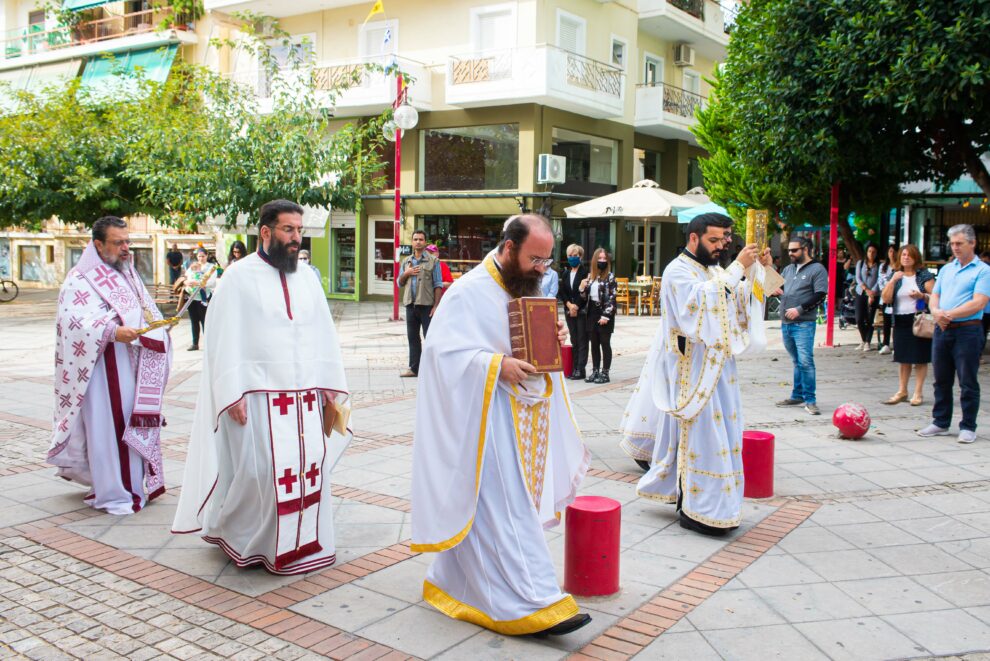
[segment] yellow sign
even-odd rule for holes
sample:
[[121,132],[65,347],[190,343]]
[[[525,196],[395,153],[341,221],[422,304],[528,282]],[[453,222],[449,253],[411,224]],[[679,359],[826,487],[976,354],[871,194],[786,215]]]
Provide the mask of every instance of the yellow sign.
[[377,0],[374,4],[370,12],[363,23],[367,23],[374,15],[379,14],[384,14],[383,0]]

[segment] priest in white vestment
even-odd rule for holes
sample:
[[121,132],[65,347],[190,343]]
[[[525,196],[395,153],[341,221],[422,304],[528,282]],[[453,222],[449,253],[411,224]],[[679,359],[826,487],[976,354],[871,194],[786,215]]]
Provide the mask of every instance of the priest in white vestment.
[[92,240],[67,276],[59,294],[56,330],[55,395],[52,438],[47,461],[58,467],[57,475],[92,488],[83,500],[91,506],[119,516],[134,513],[165,491],[160,440],[164,391],[171,362],[171,342],[163,327],[140,335],[137,331],[163,318],[133,265],[127,223],[120,218],[107,216],[93,223]]
[[[586,624],[591,617],[579,613],[574,598],[560,590],[543,530],[558,524],[562,511],[573,499],[589,463],[561,373],[535,374],[533,366],[512,357],[507,305],[515,297],[540,295],[539,284],[552,259],[554,240],[550,225],[540,216],[528,215],[509,219],[499,249],[453,284],[444,296],[433,319],[421,361],[413,455],[412,516],[412,550],[438,553],[424,582],[424,599],[443,613],[508,635],[568,633]],[[562,341],[566,336],[561,324],[557,327]]]
[[743,494],[742,442],[743,416],[735,355],[765,349],[763,319],[765,266],[771,263],[768,249],[759,259],[756,245],[746,246],[725,270],[718,265],[726,250],[733,221],[722,214],[703,214],[692,220],[687,227],[687,248],[664,269],[661,290],[661,323],[621,423],[621,447],[640,465],[649,464],[647,473],[638,481],[637,492],[640,496],[677,505],[682,527],[711,535],[720,535],[740,525]]
[[224,550],[238,566],[260,564],[275,574],[295,574],[327,567],[335,561],[335,553],[329,473],[351,437],[350,431],[324,436],[324,403],[345,405],[348,395],[339,343],[322,286],[311,268],[297,269],[304,209],[291,201],[277,200],[262,206],[259,226],[260,250],[229,266],[210,302],[211,325],[205,330],[205,353],[200,390],[191,433],[180,500],[173,527],[175,533],[195,533]]

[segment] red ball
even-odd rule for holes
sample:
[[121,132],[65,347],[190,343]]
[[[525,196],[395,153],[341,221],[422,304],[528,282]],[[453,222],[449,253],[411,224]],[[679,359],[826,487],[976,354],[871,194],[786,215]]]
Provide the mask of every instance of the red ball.
[[840,437],[855,440],[862,438],[869,429],[871,422],[870,415],[864,406],[856,403],[844,403],[834,410],[832,421],[834,426],[838,429]]

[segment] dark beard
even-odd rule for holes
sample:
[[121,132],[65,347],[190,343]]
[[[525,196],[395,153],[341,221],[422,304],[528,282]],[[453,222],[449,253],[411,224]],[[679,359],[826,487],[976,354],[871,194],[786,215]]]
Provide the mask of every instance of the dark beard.
[[534,270],[530,273],[523,272],[518,265],[517,252],[513,250],[506,250],[499,257],[502,278],[506,289],[512,298],[541,296],[540,284],[543,276],[540,272]]
[[708,267],[718,265],[725,267],[728,261],[728,257],[727,253],[724,249],[718,251],[718,257],[714,257],[712,252],[710,251],[699,241],[696,256],[699,262],[704,266]]
[[[298,262],[298,250],[300,243],[296,242],[284,243],[273,237],[267,253],[269,260],[272,266],[285,273],[293,273],[297,270]],[[298,248],[295,254],[291,254],[287,251],[290,247]]]

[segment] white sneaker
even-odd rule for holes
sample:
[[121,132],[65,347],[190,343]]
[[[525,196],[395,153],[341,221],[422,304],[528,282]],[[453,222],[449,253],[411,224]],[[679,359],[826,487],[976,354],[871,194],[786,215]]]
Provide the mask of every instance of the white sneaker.
[[939,436],[948,434],[949,430],[946,428],[941,428],[933,423],[924,428],[917,431],[918,436],[927,437]]
[[871,343],[864,343],[863,353],[864,352],[868,352],[872,350],[872,348]]
[[856,350],[861,352],[865,350],[865,343],[861,342],[857,347]]
[[969,444],[975,442],[977,437],[975,431],[967,430],[961,430],[958,437],[958,443]]
[[883,345],[880,349],[878,353],[880,354],[878,355],[887,355],[891,353],[891,350],[889,346],[885,345]]

